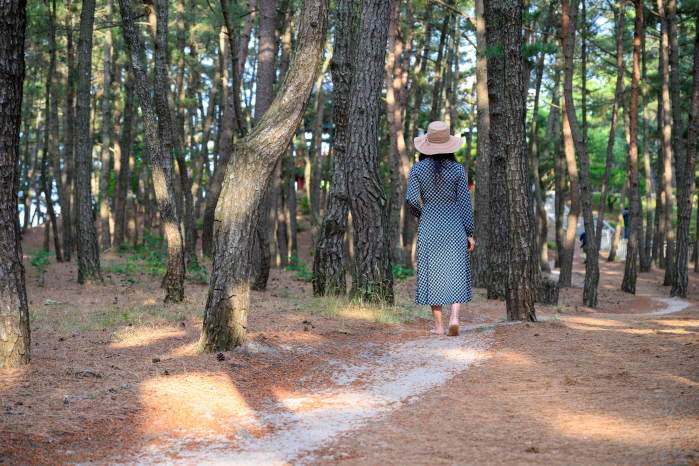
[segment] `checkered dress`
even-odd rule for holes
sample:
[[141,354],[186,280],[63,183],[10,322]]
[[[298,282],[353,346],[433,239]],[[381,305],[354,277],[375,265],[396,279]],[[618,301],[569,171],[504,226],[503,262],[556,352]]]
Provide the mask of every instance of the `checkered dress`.
[[417,245],[417,287],[415,303],[419,305],[444,305],[470,302],[472,297],[471,288],[471,272],[467,241],[467,236],[474,236],[474,222],[466,172],[460,163],[448,160],[442,160],[441,177],[435,174],[440,161],[432,159],[426,159],[413,166],[410,172],[406,198],[411,214],[420,218]]

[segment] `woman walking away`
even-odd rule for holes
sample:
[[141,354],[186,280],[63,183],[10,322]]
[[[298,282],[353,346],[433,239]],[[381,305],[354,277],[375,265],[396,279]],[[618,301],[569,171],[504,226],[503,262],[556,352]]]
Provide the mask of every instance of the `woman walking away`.
[[415,139],[415,149],[420,152],[419,162],[413,166],[410,172],[406,198],[411,214],[417,217],[419,222],[417,246],[417,287],[415,303],[419,305],[430,305],[435,319],[435,326],[430,333],[443,334],[442,317],[442,305],[451,305],[451,315],[449,321],[448,336],[457,336],[459,332],[459,315],[460,305],[471,301],[471,273],[469,253],[473,250],[475,243],[472,237],[474,232],[474,222],[467,177],[464,167],[455,160],[454,154],[464,143],[463,139],[450,135],[448,124],[439,121],[430,123],[426,135]]

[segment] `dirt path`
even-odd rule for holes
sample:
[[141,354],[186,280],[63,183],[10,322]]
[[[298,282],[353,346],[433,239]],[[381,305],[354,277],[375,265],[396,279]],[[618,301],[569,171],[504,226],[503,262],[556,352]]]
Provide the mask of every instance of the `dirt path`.
[[[139,465],[470,464],[590,464],[699,465],[699,275],[690,273],[689,300],[668,299],[661,269],[639,275],[636,296],[619,292],[624,263],[600,261],[599,306],[594,310],[581,305],[581,287],[562,289],[559,307],[537,306],[538,324],[506,324],[504,303],[484,300],[481,290],[464,310],[460,338],[428,337],[428,311],[411,305],[415,278],[397,282],[398,308],[373,308],[335,299],[314,299],[301,271],[272,271],[267,293],[253,293],[248,328],[253,341],[248,350],[206,355],[195,354],[207,288],[193,275],[187,283],[187,303],[163,306],[157,255],[139,257],[108,254],[102,258],[108,285],[82,288],[75,283],[76,264],[50,264],[42,275],[27,265],[32,332],[32,365],[0,373],[0,464],[23,465]],[[582,283],[584,266],[577,250],[573,284]]]

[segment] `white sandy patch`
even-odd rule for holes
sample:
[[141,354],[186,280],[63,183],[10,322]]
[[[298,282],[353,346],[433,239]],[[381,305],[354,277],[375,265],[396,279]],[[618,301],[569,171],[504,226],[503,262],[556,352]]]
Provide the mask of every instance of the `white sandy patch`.
[[392,346],[359,365],[345,366],[339,360],[328,369],[337,368],[334,389],[319,391],[308,390],[303,394],[281,399],[264,410],[255,412],[256,424],[271,428],[275,432],[254,440],[241,428],[237,429],[239,441],[231,442],[224,439],[212,446],[188,450],[188,441],[171,442],[165,446],[146,448],[133,463],[143,465],[241,465],[270,466],[290,464],[303,464],[313,458],[310,453],[325,445],[342,434],[355,430],[443,384],[452,377],[487,358],[491,332],[480,332],[454,337],[428,337]]
[[667,308],[657,311],[639,315],[663,315],[672,313],[679,312],[692,305],[693,304],[689,302],[678,298],[654,298],[656,300],[667,304],[669,306]]

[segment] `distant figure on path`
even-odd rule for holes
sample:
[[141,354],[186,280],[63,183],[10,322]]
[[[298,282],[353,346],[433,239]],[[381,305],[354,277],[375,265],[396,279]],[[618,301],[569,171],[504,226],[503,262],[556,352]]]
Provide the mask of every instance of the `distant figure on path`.
[[582,242],[581,249],[582,247],[583,253],[584,263],[586,263],[587,255],[586,238],[586,234],[587,233],[583,232],[580,237],[580,241]]
[[624,231],[624,239],[628,239],[628,218],[629,216],[628,207],[625,207],[623,215]]
[[426,136],[415,138],[415,149],[420,152],[419,162],[411,168],[406,196],[410,211],[419,221],[417,248],[417,287],[415,303],[419,305],[430,305],[435,319],[435,326],[430,333],[443,334],[442,317],[442,305],[451,305],[451,313],[447,336],[457,336],[459,332],[459,316],[460,304],[470,302],[472,298],[471,285],[470,253],[476,244],[473,239],[474,221],[467,177],[464,167],[456,161],[454,153],[463,145],[464,139],[449,134],[449,125],[439,121],[430,123]]

